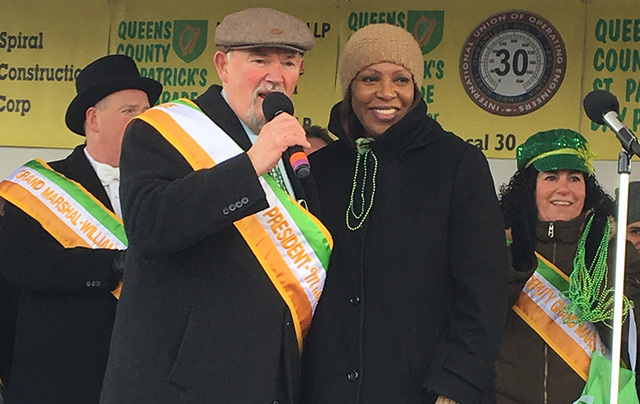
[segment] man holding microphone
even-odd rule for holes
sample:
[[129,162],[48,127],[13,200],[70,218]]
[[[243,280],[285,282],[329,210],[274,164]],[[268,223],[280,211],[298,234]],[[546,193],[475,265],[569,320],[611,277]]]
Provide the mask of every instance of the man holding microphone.
[[313,208],[315,200],[306,191],[313,189],[311,176],[299,180],[280,158],[289,146],[309,146],[304,130],[294,117],[283,112],[267,123],[261,108],[266,95],[279,91],[291,97],[303,68],[303,54],[314,45],[313,35],[301,20],[274,9],[248,9],[228,15],[216,29],[214,61],[223,86],[214,85],[194,101],[180,100],[153,108],[135,119],[126,132],[122,158],[122,204],[129,245],[123,291],[118,308],[101,403],[249,402],[299,403],[300,350],[322,287],[332,241],[324,226],[296,201],[304,200]]

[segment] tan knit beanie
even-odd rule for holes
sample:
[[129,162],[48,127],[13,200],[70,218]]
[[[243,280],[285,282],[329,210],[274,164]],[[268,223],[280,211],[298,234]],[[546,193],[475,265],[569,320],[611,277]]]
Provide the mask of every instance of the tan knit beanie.
[[402,66],[411,72],[417,87],[421,88],[423,80],[424,60],[420,47],[411,34],[403,28],[387,24],[372,24],[364,27],[355,32],[347,42],[342,53],[339,72],[341,81],[343,96],[345,96],[348,88],[352,81],[362,69],[373,64],[384,62],[394,63]]

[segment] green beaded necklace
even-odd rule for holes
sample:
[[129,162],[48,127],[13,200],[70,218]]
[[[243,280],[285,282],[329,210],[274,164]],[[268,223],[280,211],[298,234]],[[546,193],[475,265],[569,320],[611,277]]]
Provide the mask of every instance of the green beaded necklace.
[[[371,210],[374,199],[376,187],[376,178],[378,163],[377,158],[371,148],[371,143],[375,140],[372,138],[356,138],[357,154],[349,205],[346,212],[346,225],[349,230],[356,231],[362,227]],[[360,164],[362,163],[363,180],[360,189],[360,197],[361,203],[360,210],[357,214],[354,208],[354,196],[358,187],[357,181]],[[371,175],[371,196],[367,206],[366,201],[366,187],[369,176],[369,171],[367,165],[370,155],[374,163],[373,171]]]
[[[570,321],[582,324],[587,321],[592,323],[603,321],[607,326],[612,327],[606,320],[613,320],[613,310],[614,292],[613,288],[607,288],[607,281],[606,276],[608,272],[607,258],[608,254],[608,244],[611,228],[609,221],[607,220],[601,241],[590,267],[587,269],[585,261],[585,246],[587,237],[593,221],[594,216],[592,214],[578,243],[576,255],[574,259],[574,269],[571,274],[569,289],[566,294],[570,301],[566,311],[577,316],[577,320]],[[627,297],[623,295],[623,305],[624,321],[632,304]]]

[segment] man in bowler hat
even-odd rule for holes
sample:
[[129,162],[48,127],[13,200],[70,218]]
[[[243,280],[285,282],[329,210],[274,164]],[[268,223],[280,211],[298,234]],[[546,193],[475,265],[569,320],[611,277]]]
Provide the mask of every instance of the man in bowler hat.
[[[8,387],[8,404],[98,403],[108,355],[108,350],[117,301],[112,292],[118,285],[121,278],[121,251],[113,249],[80,247],[66,248],[54,237],[48,224],[27,205],[6,202],[0,230],[0,250],[3,274],[20,296],[17,320],[11,381]],[[125,55],[110,55],[94,61],[82,70],[76,80],[77,94],[68,107],[65,118],[66,124],[71,131],[86,138],[85,143],[76,147],[66,159],[49,163],[52,170],[79,184],[78,188],[99,202],[102,212],[121,216],[118,182],[118,167],[124,128],[129,120],[157,102],[163,86],[156,81],[141,77],[134,61]]]
[[[266,8],[250,8],[226,16],[216,29],[214,62],[223,86],[213,85],[197,98],[155,107],[133,121],[126,131],[121,162],[124,221],[130,242],[125,265],[124,284],[113,330],[111,349],[100,403],[281,403],[299,403],[300,382],[300,348],[297,317],[270,274],[268,260],[259,259],[261,247],[278,241],[269,237],[254,243],[253,235],[242,232],[243,224],[270,215],[274,227],[260,229],[266,235],[294,225],[274,213],[270,191],[283,195],[280,186],[295,200],[304,200],[313,213],[315,208],[310,176],[299,179],[281,157],[289,146],[309,147],[303,128],[293,116],[283,112],[267,123],[261,108],[268,93],[281,92],[291,97],[303,68],[303,54],[314,45],[314,37],[304,22],[286,13]],[[199,156],[216,162],[201,167],[190,151],[193,138],[207,146]],[[296,204],[296,215],[309,213]]]

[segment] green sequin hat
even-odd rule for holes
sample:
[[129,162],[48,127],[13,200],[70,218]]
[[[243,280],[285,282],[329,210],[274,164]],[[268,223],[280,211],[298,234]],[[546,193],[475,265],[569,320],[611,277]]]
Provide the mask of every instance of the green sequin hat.
[[593,161],[595,154],[585,138],[577,132],[569,129],[553,129],[555,130],[541,131],[531,136],[521,145],[517,147],[516,154],[517,166],[519,170],[526,168],[533,165],[538,172],[544,172],[558,170],[578,170],[586,173],[591,176],[594,172]]

